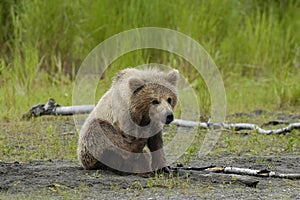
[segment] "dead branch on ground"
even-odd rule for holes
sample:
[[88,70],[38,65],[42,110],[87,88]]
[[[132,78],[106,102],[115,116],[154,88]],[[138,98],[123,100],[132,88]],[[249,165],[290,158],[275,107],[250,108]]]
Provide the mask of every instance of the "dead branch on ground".
[[[296,123],[290,123],[285,127],[277,129],[269,129],[271,130],[264,129],[255,124],[247,123],[221,123],[199,122],[180,119],[176,119],[171,123],[178,126],[191,127],[197,127],[203,129],[220,129],[222,128],[228,130],[240,131],[241,130],[251,130],[261,134],[282,134],[290,132],[293,130],[300,130],[300,122]],[[45,115],[66,115],[83,114],[90,113],[93,109],[95,105],[90,105],[68,106],[62,106],[55,104],[55,100],[51,97],[46,104],[39,104],[31,108],[28,113],[24,114],[21,119],[28,119],[33,117],[37,117]],[[287,122],[273,120],[263,125],[269,124],[273,125],[282,124],[287,124]]]
[[215,168],[211,168],[205,169],[208,171],[220,173],[219,172],[230,174],[247,175],[251,176],[264,177],[285,178],[286,179],[300,179],[300,174],[295,173],[291,174],[287,174],[271,171],[266,169],[260,170],[250,169],[246,168],[230,167],[213,167]]
[[262,177],[272,177],[276,178],[295,179],[300,179],[300,174],[298,173],[291,173],[293,174],[288,173],[288,174],[276,172],[265,169],[260,170],[254,169],[245,168],[233,167],[218,167],[214,166],[200,167],[185,167],[181,164],[177,164],[177,166],[175,167],[171,167],[172,170],[177,171],[201,171],[219,173],[231,174],[244,175]]

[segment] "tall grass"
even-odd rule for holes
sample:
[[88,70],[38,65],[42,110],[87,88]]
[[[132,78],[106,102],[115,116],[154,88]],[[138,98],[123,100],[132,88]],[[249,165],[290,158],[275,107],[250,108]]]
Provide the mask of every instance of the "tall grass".
[[[259,108],[278,109],[300,105],[300,68],[299,64],[300,52],[300,14],[299,10],[300,2],[296,0],[284,1],[269,0],[265,1],[253,0],[247,0],[173,1],[169,0],[163,1],[108,0],[96,1],[72,0],[53,0],[49,1],[31,0],[1,0],[0,5],[0,81],[1,85],[0,98],[0,105],[3,110],[2,117],[10,117],[25,111],[23,107],[39,102],[44,98],[52,96],[60,99],[60,103],[70,104],[71,100],[70,90],[72,81],[81,62],[92,48],[107,38],[117,33],[133,28],[151,26],[164,27],[180,31],[194,38],[205,48],[215,61],[221,72],[225,83],[230,112]],[[153,62],[174,63],[166,54],[158,51],[146,51],[142,53],[130,53],[121,58],[113,64],[113,72],[128,66],[134,66],[139,63]],[[202,80],[195,77],[191,66],[178,58],[182,74],[189,78],[199,97],[204,99],[201,109],[209,111],[209,95]],[[107,73],[103,81],[109,83],[113,73]]]

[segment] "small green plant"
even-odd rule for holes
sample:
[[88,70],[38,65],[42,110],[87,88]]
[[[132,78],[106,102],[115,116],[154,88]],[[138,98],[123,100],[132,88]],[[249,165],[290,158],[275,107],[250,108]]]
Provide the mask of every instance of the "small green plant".
[[94,179],[100,178],[102,176],[101,171],[97,170],[95,170],[97,171],[88,176]]
[[227,142],[227,146],[228,150],[232,152],[233,150],[234,152],[235,146],[233,142],[231,137],[230,136],[226,138],[225,139],[226,144]]
[[149,177],[151,178],[148,178],[147,185],[147,187],[152,188],[154,186],[154,182],[153,178]]
[[300,137],[299,136],[296,138],[292,138],[294,137],[288,138],[288,139],[286,143],[284,145],[284,150],[288,152],[293,152],[293,150],[297,147],[295,146],[299,146]]
[[195,156],[195,154],[198,149],[199,148],[195,145],[191,145],[193,146],[190,146],[187,150],[184,155],[184,163],[189,164],[193,156]]
[[131,187],[129,188],[132,189],[134,192],[136,197],[137,196],[138,196],[144,193],[144,187],[140,181],[134,181]]

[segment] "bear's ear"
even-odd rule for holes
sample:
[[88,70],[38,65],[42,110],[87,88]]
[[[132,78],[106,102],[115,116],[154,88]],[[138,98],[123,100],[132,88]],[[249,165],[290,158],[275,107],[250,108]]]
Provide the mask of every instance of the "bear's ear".
[[144,81],[140,79],[135,78],[131,78],[129,81],[129,87],[133,93],[136,89],[137,89],[143,86],[144,85]]
[[179,75],[179,74],[178,70],[175,69],[173,70],[167,74],[165,79],[173,85],[176,85]]

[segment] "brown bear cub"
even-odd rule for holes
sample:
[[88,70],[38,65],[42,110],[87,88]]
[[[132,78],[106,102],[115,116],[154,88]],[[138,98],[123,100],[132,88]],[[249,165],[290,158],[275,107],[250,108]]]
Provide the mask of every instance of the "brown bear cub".
[[120,172],[133,173],[143,176],[153,176],[155,170],[161,170],[168,171],[167,163],[165,157],[163,149],[162,131],[163,125],[171,123],[174,119],[173,110],[177,102],[177,94],[176,85],[179,75],[177,70],[172,70],[168,72],[162,72],[155,69],[146,69],[142,70],[130,68],[121,71],[117,74],[110,89],[102,97],[83,125],[79,135],[79,139],[77,153],[80,161],[85,169],[107,169]]

